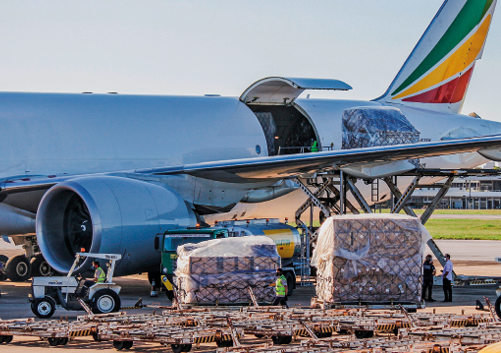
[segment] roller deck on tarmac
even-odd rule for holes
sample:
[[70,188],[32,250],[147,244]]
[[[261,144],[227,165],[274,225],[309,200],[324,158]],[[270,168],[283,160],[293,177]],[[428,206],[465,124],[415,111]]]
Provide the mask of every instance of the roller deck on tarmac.
[[25,336],[38,337],[47,340],[51,346],[66,345],[70,339],[75,337],[92,336],[98,331],[96,325],[88,324],[83,324],[75,321],[71,322],[63,320],[37,320],[30,318],[31,319],[0,320],[0,343],[6,344],[11,342],[14,336]]
[[[134,344],[153,343],[170,346],[175,353],[190,351],[193,347],[215,342],[219,352],[307,353],[336,352],[426,352],[474,352],[493,342],[501,341],[501,322],[489,313],[465,315],[426,313],[410,314],[403,308],[399,310],[335,309],[323,309],[307,307],[295,307],[291,308],[246,306],[248,307],[202,307],[179,310],[171,308],[148,314],[129,315],[125,312],[79,316],[76,321],[58,320],[0,320],[0,341],[7,345],[13,337],[35,336],[47,340],[50,345],[63,345],[76,338],[94,340],[94,344],[113,345],[117,350],[130,349]],[[253,336],[261,339],[257,345]]]

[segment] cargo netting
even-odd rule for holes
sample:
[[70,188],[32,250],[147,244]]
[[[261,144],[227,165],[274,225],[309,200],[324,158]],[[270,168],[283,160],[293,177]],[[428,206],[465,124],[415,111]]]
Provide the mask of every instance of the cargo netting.
[[367,214],[365,215],[353,215],[333,216],[326,220],[320,230],[316,247],[312,257],[312,265],[317,268],[317,285],[316,292],[319,299],[332,303],[362,302],[364,303],[403,302],[419,303],[421,299],[423,256],[427,241],[431,238],[427,230],[420,222],[418,218],[402,215]]
[[280,265],[280,259],[274,241],[264,236],[248,236],[250,237],[217,239],[194,244],[188,244],[178,247],[178,255],[176,275],[181,303],[186,304],[211,304],[215,303],[224,304],[247,303],[251,302],[249,287],[251,288],[258,302],[271,302],[274,297],[274,288],[269,285],[276,281],[275,271]]
[[342,117],[342,128],[343,132],[342,145],[342,149],[349,149],[391,145],[415,143],[419,142],[420,136],[420,132],[409,122],[405,116],[399,109],[391,107],[369,107],[358,107],[344,110]]

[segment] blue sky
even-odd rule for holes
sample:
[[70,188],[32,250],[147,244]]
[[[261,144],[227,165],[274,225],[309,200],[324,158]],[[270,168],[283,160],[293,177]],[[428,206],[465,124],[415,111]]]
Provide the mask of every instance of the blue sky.
[[[242,1],[232,0],[126,1],[88,0],[84,1],[54,0],[46,1],[0,0],[0,45],[1,49],[0,72],[0,91],[81,92],[86,91],[149,94],[195,94],[218,93],[223,95],[238,96],[254,81],[267,76],[279,76],[341,79],[354,87],[353,91],[331,93],[329,97],[351,99],[373,99],[384,92],[440,6],[443,0],[335,0],[281,1],[265,0]],[[467,114],[475,110],[482,118],[501,121],[500,107],[501,57],[501,15],[496,12],[483,58],[476,66],[463,112]]]

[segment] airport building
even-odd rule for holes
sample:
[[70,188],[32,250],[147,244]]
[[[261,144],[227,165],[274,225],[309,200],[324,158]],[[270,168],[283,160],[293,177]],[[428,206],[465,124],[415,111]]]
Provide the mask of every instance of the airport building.
[[[501,209],[501,177],[479,177],[456,178],[451,187],[437,208],[444,209]],[[415,190],[410,200],[411,207],[419,208],[431,203],[437,192],[437,188],[424,188]],[[436,184],[445,183],[444,180]]]

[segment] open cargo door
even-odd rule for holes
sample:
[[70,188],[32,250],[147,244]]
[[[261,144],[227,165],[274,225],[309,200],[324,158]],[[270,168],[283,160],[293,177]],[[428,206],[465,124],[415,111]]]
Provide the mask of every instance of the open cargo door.
[[246,104],[285,105],[293,103],[296,98],[305,90],[352,90],[351,86],[339,80],[323,79],[295,78],[275,77],[268,77],[255,82],[246,89],[239,99]]
[[[308,89],[315,90],[350,90],[351,86],[339,80],[293,78],[275,77],[268,77],[254,83],[240,96],[240,100],[252,110],[258,119],[263,129],[267,143],[268,155],[303,153],[318,149],[322,150],[316,128],[312,120],[303,110],[298,108],[294,102],[302,92]],[[311,149],[316,140],[317,148]]]

